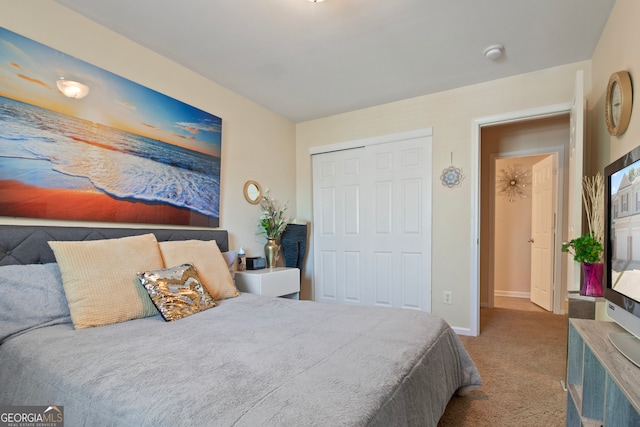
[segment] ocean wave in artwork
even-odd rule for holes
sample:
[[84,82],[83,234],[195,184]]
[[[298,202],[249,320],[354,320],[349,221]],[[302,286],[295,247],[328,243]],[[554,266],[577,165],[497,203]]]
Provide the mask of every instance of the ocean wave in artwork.
[[[2,129],[0,136],[0,157],[46,161],[50,171],[69,177],[84,178],[77,183],[88,181],[98,190],[117,198],[138,200],[155,203],[165,203],[193,210],[207,216],[219,217],[220,159],[194,151],[109,127],[96,125],[86,121],[4,98],[0,98],[0,122]],[[51,177],[51,174],[39,174],[41,182],[29,182],[47,188],[52,184],[42,177]],[[66,185],[74,180],[65,179]],[[3,171],[10,176],[12,171]]]

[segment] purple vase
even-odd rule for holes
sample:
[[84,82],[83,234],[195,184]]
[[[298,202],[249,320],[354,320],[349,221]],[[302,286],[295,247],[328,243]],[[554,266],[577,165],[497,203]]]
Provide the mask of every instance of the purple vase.
[[583,285],[580,294],[586,296],[600,297],[603,296],[602,280],[603,268],[603,263],[595,263],[591,264],[587,263],[583,263]]

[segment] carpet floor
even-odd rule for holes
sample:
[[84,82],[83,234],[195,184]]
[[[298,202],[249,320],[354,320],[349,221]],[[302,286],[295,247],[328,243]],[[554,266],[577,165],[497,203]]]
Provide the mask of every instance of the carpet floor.
[[498,308],[486,309],[481,310],[481,333],[479,337],[460,336],[461,340],[477,365],[483,380],[483,386],[464,397],[452,397],[438,427],[460,426],[491,427],[504,426],[514,427],[523,426],[565,426],[566,396],[561,383],[566,376],[567,334],[568,324],[567,317],[545,312],[531,312]]

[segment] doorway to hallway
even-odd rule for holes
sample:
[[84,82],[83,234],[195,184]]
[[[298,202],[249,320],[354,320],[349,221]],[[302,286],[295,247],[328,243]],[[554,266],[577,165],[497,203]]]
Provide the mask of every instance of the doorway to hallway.
[[[569,149],[569,114],[562,114],[547,117],[482,127],[480,149],[480,192],[482,196],[480,200],[480,307],[495,307],[495,296],[522,298],[528,302],[530,295],[531,273],[531,256],[530,199],[523,198],[512,202],[505,201],[499,193],[498,187],[499,173],[509,165],[521,164],[522,168],[530,170],[532,164],[544,157],[555,153],[558,157],[558,216],[554,222],[558,227],[557,241],[561,241],[567,235],[562,225],[567,223],[566,214]],[[555,261],[559,258],[554,255],[553,265],[554,271],[563,268]],[[561,292],[561,283],[553,283],[554,291]],[[505,212],[511,215],[509,219],[505,218]],[[555,279],[560,274],[554,274]]]
[[[553,220],[556,214],[554,199],[557,188],[554,182],[541,186],[535,170],[538,165],[549,163],[552,168],[556,155],[555,153],[527,156],[494,158],[492,171],[496,181],[496,192],[490,207],[493,220],[490,224],[494,255],[489,260],[493,265],[487,266],[494,297],[510,297],[531,300],[548,311],[552,311],[553,276],[551,272],[553,265],[553,254],[555,235]],[[549,174],[552,182],[555,175]]]

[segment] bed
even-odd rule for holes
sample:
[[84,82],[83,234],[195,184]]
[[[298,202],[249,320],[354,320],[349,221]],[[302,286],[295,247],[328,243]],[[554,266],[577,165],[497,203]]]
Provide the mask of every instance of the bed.
[[[166,230],[20,226],[0,225],[0,332],[6,331],[0,339],[0,405],[62,405],[67,426],[165,426],[188,425],[246,426],[388,426],[399,425],[436,426],[452,394],[462,394],[481,385],[479,373],[453,330],[439,317],[419,311],[371,307],[353,307],[244,294],[218,301],[217,306],[168,323],[159,314],[102,326],[75,329],[68,311],[59,302],[64,291],[49,241],[82,241],[112,239],[152,233],[158,241],[215,240],[221,252],[228,251],[228,236],[225,230]],[[39,299],[57,300],[40,304],[36,314],[30,312]],[[39,271],[46,269],[46,275],[39,279]],[[25,276],[16,283],[16,274]]]

